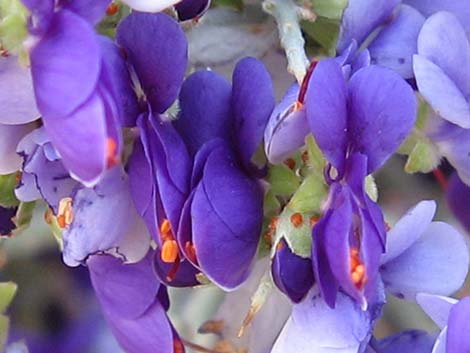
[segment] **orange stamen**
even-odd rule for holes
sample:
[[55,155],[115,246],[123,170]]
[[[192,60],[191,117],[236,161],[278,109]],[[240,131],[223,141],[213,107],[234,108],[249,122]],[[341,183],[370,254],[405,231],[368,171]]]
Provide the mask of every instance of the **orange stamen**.
[[112,16],[116,14],[119,10],[119,6],[115,3],[113,2],[107,7],[106,11],[106,15],[108,16]]
[[297,100],[298,101],[294,102],[293,109],[294,112],[299,110],[302,109],[303,105],[303,103]]
[[351,279],[352,281],[358,289],[362,289],[367,281],[366,274],[366,269],[360,258],[359,251],[355,248],[350,249],[350,257]]
[[285,245],[284,242],[280,241],[277,245],[277,251],[282,251],[280,250],[284,249]]
[[65,228],[69,226],[73,221],[73,217],[72,200],[69,196],[60,200],[57,218],[57,222],[60,228]]
[[186,255],[189,260],[194,263],[198,263],[197,262],[196,250],[193,244],[189,241],[188,240],[185,244],[185,249]]
[[168,263],[174,263],[178,257],[179,250],[178,249],[178,245],[176,241],[177,240],[165,240],[163,243],[161,251],[161,258],[163,262]]
[[293,225],[297,228],[301,226],[303,223],[303,217],[301,213],[295,213],[291,215],[290,220]]
[[118,164],[119,163],[119,159],[117,155],[117,151],[118,147],[116,141],[112,138],[108,137],[106,141],[106,155],[107,167],[110,168]]
[[160,233],[163,241],[170,239],[170,240],[174,239],[171,228],[171,224],[169,220],[168,219],[164,219],[160,226]]
[[294,159],[290,158],[289,158],[285,160],[284,163],[289,169],[294,170],[296,165],[296,163]]

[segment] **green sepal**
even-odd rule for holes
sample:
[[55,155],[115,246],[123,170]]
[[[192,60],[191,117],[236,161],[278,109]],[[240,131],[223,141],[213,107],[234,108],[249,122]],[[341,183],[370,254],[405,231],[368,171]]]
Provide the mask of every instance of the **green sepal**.
[[4,315],[0,315],[0,352],[4,352],[8,337],[9,330],[10,324],[10,318]]
[[342,16],[344,10],[348,4],[348,0],[310,0],[311,5],[314,12],[317,16],[323,17],[334,20],[341,20]]
[[0,175],[0,206],[4,207],[9,208],[17,207],[20,202],[16,197],[14,191],[17,185],[17,181],[18,173],[11,173],[13,174]]
[[296,173],[283,164],[273,165],[269,168],[269,170],[267,179],[270,184],[272,192],[276,195],[288,196],[293,194],[296,191],[300,184],[300,177],[296,175]]
[[426,173],[430,172],[437,167],[440,161],[440,155],[436,147],[429,141],[424,139],[417,142],[409,156],[404,168],[407,173],[414,173],[419,172]]
[[286,207],[279,217],[277,227],[273,239],[273,244],[271,256],[274,256],[278,243],[283,239],[284,239],[293,253],[303,258],[311,258],[311,253],[312,239],[311,235],[312,229],[310,222],[310,219],[313,213],[301,213],[303,220],[302,224],[298,226],[294,226],[291,220],[291,216],[296,212],[291,209]]
[[0,313],[4,313],[11,303],[16,293],[17,289],[17,284],[13,282],[1,282],[0,285]]
[[21,202],[19,206],[15,217],[13,220],[16,226],[16,228],[13,232],[13,234],[16,234],[22,231],[27,228],[30,224],[33,217],[33,213],[36,203],[35,201],[31,202]]
[[340,21],[318,16],[315,22],[305,21],[301,21],[301,26],[306,34],[323,48],[325,49],[327,56],[334,56],[336,52],[336,43],[339,35],[340,27]]
[[315,140],[310,133],[306,138],[306,142],[308,157],[307,165],[310,167],[311,171],[322,178],[323,178],[323,171],[326,164],[326,160],[322,152],[318,146]]
[[310,174],[312,175],[307,176],[294,194],[290,201],[288,205],[289,208],[296,212],[306,212],[311,213],[320,211],[321,204],[327,195],[328,190],[322,178],[321,178],[315,174]]
[[281,206],[279,201],[272,190],[269,190],[266,194],[265,193],[263,205],[264,203],[264,216],[269,218],[274,216],[279,213],[280,209]]

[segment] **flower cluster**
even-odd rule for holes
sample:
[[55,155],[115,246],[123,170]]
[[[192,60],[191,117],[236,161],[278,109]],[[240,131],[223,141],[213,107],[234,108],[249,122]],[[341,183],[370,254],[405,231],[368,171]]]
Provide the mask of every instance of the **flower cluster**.
[[[239,58],[230,80],[210,69],[191,72],[184,21],[195,25],[211,5],[208,0],[156,1],[128,0],[118,4],[105,0],[22,0],[27,36],[19,49],[0,56],[0,207],[0,234],[16,234],[28,223],[28,205],[44,200],[45,219],[59,243],[65,265],[86,267],[106,321],[122,348],[129,353],[183,353],[187,342],[167,314],[170,304],[169,288],[213,285],[228,293],[216,314],[199,331],[219,335],[213,352],[306,353],[470,352],[470,305],[467,297],[459,301],[448,297],[463,286],[470,263],[470,254],[464,236],[450,224],[433,220],[438,205],[432,200],[421,201],[392,226],[385,221],[387,205],[379,205],[374,176],[395,153],[408,154],[407,171],[430,172],[445,158],[455,172],[445,185],[448,204],[468,233],[470,229],[470,4],[465,0],[350,0],[341,15],[338,37],[330,57],[314,57],[301,82],[292,84],[280,102],[276,104],[272,79],[262,61],[253,57]],[[443,331],[437,336],[413,329],[381,340],[372,335],[381,315],[388,294],[419,304]],[[108,16],[117,20],[107,37],[95,30]]]

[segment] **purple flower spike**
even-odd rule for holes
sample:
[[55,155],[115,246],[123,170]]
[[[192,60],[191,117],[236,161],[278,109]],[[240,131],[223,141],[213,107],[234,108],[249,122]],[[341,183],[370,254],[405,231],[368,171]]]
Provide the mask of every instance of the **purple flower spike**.
[[145,258],[138,263],[127,265],[112,256],[100,255],[93,255],[87,262],[92,283],[103,311],[104,315],[121,347],[128,353],[175,353],[184,352],[184,348],[175,333],[158,298],[158,293],[162,288],[153,273],[151,263],[153,254],[151,250]]
[[294,84],[289,88],[284,96],[274,109],[270,117],[264,134],[265,146],[265,152],[270,162],[274,164],[281,163],[294,152],[304,145],[306,136],[308,133],[309,127],[304,106],[298,103],[298,97],[300,89],[298,84]]
[[0,124],[0,175],[12,173],[20,169],[22,161],[21,157],[16,152],[17,145],[24,137],[34,129],[34,122],[29,124],[15,125],[6,125]]
[[448,187],[446,191],[446,195],[447,203],[454,215],[461,223],[470,234],[470,188],[470,187],[464,184],[460,179],[456,173],[449,178]]
[[[341,24],[340,36],[338,40],[337,49],[340,53],[348,47],[354,39],[360,46],[366,38],[371,34],[374,29],[383,24],[391,17],[394,9],[400,2],[400,0],[350,0],[347,7],[344,12]],[[367,17],[363,15],[367,13]]]
[[178,95],[185,73],[187,62],[187,43],[184,33],[178,24],[170,17],[164,14],[151,14],[134,12],[121,22],[117,30],[117,42],[126,52],[129,61],[135,70],[147,99],[151,106],[154,113],[162,113],[169,108]]
[[66,9],[72,11],[91,22],[92,24],[96,24],[104,15],[107,7],[111,2],[111,0],[59,0],[59,5]]
[[0,124],[8,124],[12,125],[23,124],[30,122],[39,118],[40,114],[37,110],[33,92],[33,88],[30,70],[20,66],[17,57],[13,56],[3,57],[0,57],[0,91],[2,94],[0,97],[0,106],[2,106],[2,113],[0,117]]
[[470,128],[470,110],[468,101],[470,94],[470,44],[465,31],[458,19],[452,13],[444,12],[438,12],[425,21],[418,38],[418,54],[414,56],[413,63],[414,71],[418,87],[420,92],[439,115],[450,122],[464,128]]
[[256,150],[262,141],[265,128],[269,117],[274,107],[274,96],[272,84],[269,73],[261,62],[254,58],[248,57],[239,61],[234,69],[232,81],[232,102],[233,116],[235,127],[235,142],[241,162],[247,170],[253,169],[251,160]]
[[13,220],[16,215],[17,211],[17,208],[7,208],[0,206],[0,236],[10,236],[12,231],[17,227],[13,221]]
[[312,287],[314,283],[314,277],[310,258],[302,258],[292,252],[284,240],[281,240],[280,245],[277,249],[272,262],[272,273],[274,281],[279,289],[284,293],[295,303],[299,303],[305,297]]
[[178,16],[179,21],[184,21],[192,19],[197,20],[208,10],[211,4],[211,0],[183,0],[174,5]]
[[198,71],[187,78],[183,84],[179,98],[181,111],[178,118],[174,123],[176,128],[184,140],[191,154],[195,155],[202,145],[210,140],[218,137],[228,141],[233,127],[233,123],[230,106],[231,98],[231,84],[221,76],[214,72],[210,71]]
[[263,194],[257,182],[244,174],[237,166],[229,147],[223,145],[214,149],[207,158],[202,178],[196,189],[191,206],[192,238],[195,249],[196,259],[201,269],[207,276],[221,287],[227,290],[232,290],[239,286],[248,276],[256,252],[262,225],[262,210]]

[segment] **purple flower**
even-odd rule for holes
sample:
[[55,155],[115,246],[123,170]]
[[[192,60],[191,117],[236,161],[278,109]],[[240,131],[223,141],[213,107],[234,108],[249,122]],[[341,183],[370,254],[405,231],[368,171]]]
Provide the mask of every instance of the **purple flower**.
[[121,347],[128,353],[151,353],[184,352],[184,347],[175,332],[166,315],[167,301],[166,288],[159,283],[152,270],[152,263],[153,255],[151,250],[144,259],[134,264],[125,264],[120,260],[110,255],[93,255],[87,261],[87,265],[90,271],[91,280],[105,317]]
[[[330,306],[334,306],[337,291],[340,287],[357,300],[365,303],[367,299],[365,293],[375,286],[380,256],[385,244],[385,232],[383,218],[380,208],[366,195],[364,188],[364,177],[379,168],[407,136],[414,124],[415,119],[416,103],[412,89],[395,73],[387,69],[374,66],[364,67],[353,73],[348,82],[345,78],[339,63],[333,59],[327,59],[319,62],[310,79],[306,95],[306,112],[310,127],[318,145],[329,162],[325,176],[331,187],[325,213],[313,230],[314,244],[312,248],[312,256],[316,277],[324,298]],[[331,174],[331,167],[336,167],[336,175]]]
[[[88,185],[95,185],[107,168],[118,163],[121,149],[121,135],[119,127],[124,109],[121,88],[126,86],[118,81],[125,80],[130,76],[116,75],[115,61],[107,61],[119,58],[117,48],[110,43],[108,39],[96,35],[92,24],[97,17],[96,9],[104,6],[86,6],[90,1],[79,1],[56,7],[50,2],[27,1],[26,4],[32,12],[31,32],[35,42],[30,51],[31,69],[37,105],[48,136],[62,158],[64,165],[74,177]],[[99,1],[95,5],[107,2]],[[85,8],[92,12],[84,12]]]
[[[225,288],[235,288],[246,278],[259,240],[262,218],[262,190],[253,176],[262,172],[250,161],[261,141],[266,121],[273,107],[273,95],[269,76],[263,66],[254,58],[245,59],[238,64],[233,77],[233,86],[219,75],[208,71],[198,72],[188,77],[181,88],[187,61],[187,43],[181,28],[169,16],[134,13],[120,24],[117,37],[138,77],[149,108],[137,119],[141,138],[136,142],[129,166],[132,194],[139,214],[143,216],[158,246],[155,262],[156,270],[162,281],[177,286],[196,284],[195,274],[202,270],[213,281]],[[179,93],[180,112],[177,120],[172,121],[164,114]],[[256,92],[251,91],[255,81],[258,88]],[[161,36],[162,40],[156,40],[154,36]]]
[[202,16],[209,8],[211,4],[211,0],[184,0],[175,4],[175,9],[178,15],[178,19],[181,21],[184,21],[192,19],[196,20]]
[[440,222],[431,222],[436,208],[435,203],[431,201],[423,201],[405,214],[388,233],[386,247],[387,251],[380,259],[379,275],[369,298],[367,311],[353,299],[339,290],[337,295],[335,309],[331,308],[325,301],[318,286],[314,286],[310,293],[300,304],[294,305],[293,313],[280,335],[272,351],[286,353],[293,352],[326,353],[330,352],[355,353],[359,348],[364,349],[369,340],[375,320],[380,316],[382,307],[385,301],[384,289],[404,300],[414,300],[418,294],[424,292],[443,295],[449,295],[461,287],[468,273],[469,261],[468,249],[464,238],[448,224]]
[[462,182],[458,176],[455,174],[449,178],[448,187],[446,191],[446,195],[447,203],[450,209],[454,215],[461,223],[470,234],[470,232],[470,187]]
[[470,340],[468,334],[470,327],[469,312],[470,314],[470,298],[466,297],[458,301],[452,298],[426,294],[422,293],[417,298],[418,302],[423,309],[433,320],[442,331],[439,335],[434,345],[432,352],[439,353],[450,353],[465,352],[470,350]]
[[11,208],[7,208],[2,206],[0,206],[0,236],[10,236],[13,230],[17,228],[17,227],[14,221],[14,217],[15,217],[17,212],[17,208],[15,207]]

